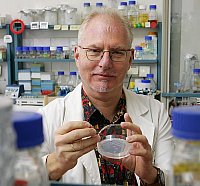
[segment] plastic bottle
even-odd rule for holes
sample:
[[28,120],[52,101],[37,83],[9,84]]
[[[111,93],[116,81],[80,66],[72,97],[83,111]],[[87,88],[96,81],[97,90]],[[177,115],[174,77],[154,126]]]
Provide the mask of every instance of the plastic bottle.
[[191,84],[191,90],[193,93],[197,93],[198,92],[199,94],[200,90],[200,69],[195,69],[197,68],[193,69],[193,73],[191,81],[192,81]]
[[43,129],[42,117],[39,113],[31,112],[15,111],[12,116],[13,124],[16,134],[17,138],[16,142],[17,148],[16,159],[14,169],[14,186],[47,186],[47,175],[42,159],[39,155],[41,144],[42,144],[44,140]]
[[63,51],[64,59],[69,59],[70,51],[69,46],[63,46]]
[[128,16],[129,21],[131,26],[135,28],[137,28],[138,22],[138,18],[139,12],[136,6],[136,1],[129,1]]
[[66,78],[64,74],[64,71],[58,71],[58,77],[56,81],[55,93],[59,96],[65,96],[69,91],[67,88],[67,82]]
[[91,3],[85,2],[83,5],[82,13],[81,17],[82,21],[85,19],[88,14],[90,14],[91,10],[92,10],[90,4]]
[[16,153],[15,146],[15,133],[12,126],[11,116],[12,116],[13,101],[7,97],[0,96],[0,101],[0,176],[0,185],[3,186],[13,186],[13,182],[14,182],[13,178],[13,174],[14,174],[13,168],[15,161],[15,151]]
[[139,21],[138,27],[145,27],[145,23],[148,22],[148,18],[149,20],[148,15],[148,14],[146,10],[146,5],[141,4],[140,6],[139,4],[139,12],[138,23]]
[[150,27],[152,28],[156,28],[158,19],[158,17],[156,9],[156,5],[150,5],[149,8],[150,10],[148,16],[149,18],[148,19],[150,23]]
[[180,107],[172,109],[172,133],[174,137],[175,143],[175,148],[173,151],[171,167],[170,183],[168,184],[171,186],[196,186],[200,185],[200,157],[199,159],[200,147],[200,106],[184,106]]
[[75,71],[71,71],[73,72],[70,72],[69,77],[67,84],[68,87],[70,91],[74,91],[72,90],[76,87],[77,83],[77,73]]
[[150,80],[150,89],[152,93],[156,92],[157,87],[156,83],[154,79],[154,74],[147,74],[147,79]]
[[120,2],[120,5],[118,6],[118,10],[121,14],[123,16],[126,18],[128,18],[128,11],[127,2]]

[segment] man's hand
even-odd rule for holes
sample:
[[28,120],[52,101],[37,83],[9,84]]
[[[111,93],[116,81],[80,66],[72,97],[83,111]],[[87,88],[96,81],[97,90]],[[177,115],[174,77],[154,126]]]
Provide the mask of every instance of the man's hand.
[[61,178],[63,174],[74,167],[77,163],[77,159],[83,155],[89,152],[95,148],[97,143],[100,139],[100,137],[96,134],[96,130],[87,122],[83,121],[72,121],[70,122],[65,124],[61,127],[55,132],[55,148],[56,148],[55,152],[49,155],[47,159],[47,163],[46,163],[49,174],[49,178],[52,180],[56,180]]
[[124,158],[120,160],[117,160],[105,158],[109,161],[113,162],[120,161],[122,164],[124,166],[129,170],[136,173],[144,182],[149,184],[154,183],[155,180],[157,176],[157,170],[153,167],[152,162],[152,158],[153,158],[150,145],[148,142],[147,138],[143,135],[141,130],[140,127],[135,124],[133,124],[131,119],[127,112],[124,116],[125,122],[121,122],[121,126],[123,129],[127,129],[127,141],[132,144],[132,146],[129,152],[130,154],[129,156]]

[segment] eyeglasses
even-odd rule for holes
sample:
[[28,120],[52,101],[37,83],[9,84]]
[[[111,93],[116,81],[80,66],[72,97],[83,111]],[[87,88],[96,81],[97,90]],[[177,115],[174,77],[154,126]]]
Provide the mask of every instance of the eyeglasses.
[[132,51],[132,49],[124,50],[102,50],[89,48],[85,48],[80,46],[77,46],[84,50],[86,50],[86,55],[88,60],[93,61],[98,61],[102,59],[105,52],[109,52],[109,56],[112,61],[117,62],[124,62],[126,60],[127,56],[127,52]]

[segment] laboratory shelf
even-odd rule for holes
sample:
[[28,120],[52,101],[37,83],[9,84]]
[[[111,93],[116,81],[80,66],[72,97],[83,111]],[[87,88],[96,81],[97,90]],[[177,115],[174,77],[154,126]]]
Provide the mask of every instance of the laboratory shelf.
[[51,63],[55,62],[57,63],[60,62],[75,62],[75,60],[73,59],[55,59],[41,58],[35,58],[31,59],[15,59],[15,62],[21,62],[32,63],[36,62],[34,63],[43,62],[53,62]]
[[176,98],[181,97],[183,97],[181,98],[186,97],[200,97],[200,93],[175,93],[171,92],[173,93],[163,93],[161,94],[163,98],[164,97],[178,97]]
[[159,61],[157,60],[133,60],[133,62],[131,63],[136,64],[155,64]]

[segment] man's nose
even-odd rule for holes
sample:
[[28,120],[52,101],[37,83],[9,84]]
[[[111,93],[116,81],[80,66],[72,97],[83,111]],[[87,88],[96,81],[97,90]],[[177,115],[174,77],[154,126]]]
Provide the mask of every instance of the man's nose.
[[104,51],[101,59],[99,63],[99,65],[105,68],[110,68],[112,65],[112,61],[110,57],[110,52],[108,51]]

